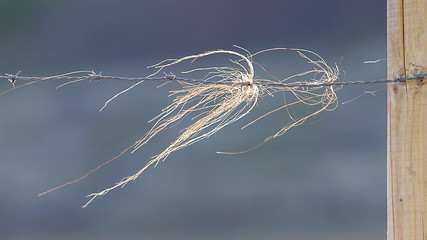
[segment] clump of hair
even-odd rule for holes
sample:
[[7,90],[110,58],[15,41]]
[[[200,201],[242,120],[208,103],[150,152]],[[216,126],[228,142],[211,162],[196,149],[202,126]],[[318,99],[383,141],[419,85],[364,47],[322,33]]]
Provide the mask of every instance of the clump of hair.
[[151,121],[155,121],[153,126],[141,139],[136,142],[132,153],[144,145],[160,132],[192,113],[199,113],[192,120],[195,122],[189,126],[165,149],[160,153],[156,155],[141,169],[133,175],[124,178],[113,186],[100,192],[89,195],[91,199],[84,207],[85,207],[98,196],[104,195],[115,188],[122,187],[129,182],[136,179],[150,166],[166,159],[171,153],[195,143],[212,135],[224,127],[240,119],[249,113],[256,104],[261,93],[260,87],[254,84],[254,73],[253,66],[249,58],[239,53],[232,51],[219,50],[215,51],[211,51],[196,55],[189,56],[174,60],[167,60],[151,67],[158,69],[157,74],[166,68],[186,60],[192,60],[210,55],[223,53],[237,56],[246,62],[247,68],[237,62],[240,68],[224,67],[215,67],[200,69],[195,69],[191,71],[209,71],[209,75],[208,79],[217,79],[217,84],[198,84],[182,82],[184,89],[172,91],[172,95],[176,96],[172,103],[168,106],[155,118]]

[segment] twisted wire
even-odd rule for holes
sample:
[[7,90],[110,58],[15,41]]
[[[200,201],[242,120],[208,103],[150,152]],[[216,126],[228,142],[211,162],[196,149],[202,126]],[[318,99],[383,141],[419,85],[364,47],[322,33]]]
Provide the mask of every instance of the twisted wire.
[[[40,81],[53,80],[58,81],[63,80],[68,81],[85,80],[89,80],[89,82],[96,81],[100,82],[102,80],[115,80],[132,82],[149,81],[177,81],[193,83],[210,84],[228,84],[232,85],[237,83],[218,81],[186,78],[178,77],[172,74],[166,75],[163,77],[136,77],[114,76],[105,76],[100,74],[102,73],[97,74],[93,72],[86,75],[62,76],[38,77],[40,76],[19,76],[19,72],[16,74],[11,74],[7,73],[3,75],[0,75],[0,80],[7,80],[14,85],[19,81]],[[268,87],[268,86],[273,87],[298,88],[304,87],[306,88],[335,86],[358,85],[376,84],[398,82],[405,82],[409,80],[420,80],[427,76],[426,72],[408,77],[402,77],[390,80],[391,79],[383,79],[368,81],[331,82],[323,82],[301,83],[284,83],[258,82],[256,81],[252,84]]]

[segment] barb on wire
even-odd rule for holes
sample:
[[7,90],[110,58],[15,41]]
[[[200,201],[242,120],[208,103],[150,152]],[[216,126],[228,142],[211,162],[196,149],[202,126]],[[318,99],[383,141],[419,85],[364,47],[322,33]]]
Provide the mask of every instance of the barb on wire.
[[21,72],[22,71],[18,71],[18,73],[14,74],[10,74],[6,73],[5,76],[6,77],[7,77],[9,81],[9,83],[10,81],[15,89],[15,82],[17,81],[18,77],[18,76]]
[[[0,80],[4,79],[8,80],[13,84],[13,88],[0,93],[2,95],[23,86],[42,81],[66,81],[56,88],[86,80],[90,81],[115,80],[134,82],[131,86],[120,92],[105,102],[103,109],[113,100],[145,81],[177,82],[183,85],[181,89],[171,91],[171,96],[176,96],[171,104],[163,109],[161,113],[150,121],[154,124],[149,131],[133,144],[118,155],[76,180],[69,182],[40,194],[43,195],[57,189],[79,181],[106,164],[116,159],[129,150],[133,153],[148,142],[160,132],[177,125],[186,117],[190,118],[192,123],[183,128],[179,136],[161,152],[153,157],[148,163],[133,175],[124,178],[112,186],[102,191],[88,195],[91,199],[82,207],[85,207],[96,198],[103,195],[116,188],[123,187],[129,182],[135,180],[149,167],[163,161],[172,153],[207,138],[228,125],[237,121],[249,114],[263,96],[279,92],[283,93],[283,104],[278,108],[271,110],[247,124],[242,129],[254,124],[261,119],[280,110],[285,110],[291,120],[274,134],[264,140],[262,144],[286,133],[289,129],[301,125],[321,112],[335,110],[338,101],[335,91],[346,85],[372,84],[396,82],[402,82],[413,79],[423,79],[427,74],[423,74],[392,80],[360,81],[350,82],[338,81],[341,70],[336,64],[331,68],[320,55],[309,50],[290,48],[277,48],[265,50],[252,54],[242,48],[237,47],[241,50],[245,50],[245,54],[227,50],[209,51],[176,59],[168,59],[149,67],[155,70],[153,74],[143,77],[104,76],[101,72],[97,74],[93,71],[79,71],[48,77],[29,77],[7,74],[0,76]],[[255,56],[269,52],[282,50],[295,52],[312,67],[308,70],[280,80],[268,72],[263,66],[254,61]],[[186,61],[194,63],[197,59],[219,54],[229,56],[232,66],[207,67],[191,69],[182,73],[200,73],[205,77],[198,79],[179,77],[171,73],[167,74],[165,70],[171,67]],[[301,116],[296,113],[291,113],[289,108],[297,104],[311,105],[311,112]],[[255,67],[265,74],[271,79],[255,77]],[[304,79],[300,81],[288,82],[292,79]],[[25,82],[20,85],[14,85],[20,82]],[[293,100],[288,102],[289,96]]]
[[92,73],[90,73],[89,72],[88,77],[90,77],[89,83],[90,83],[94,80],[98,81],[99,84],[102,78],[102,70],[99,74],[95,73],[92,69]]

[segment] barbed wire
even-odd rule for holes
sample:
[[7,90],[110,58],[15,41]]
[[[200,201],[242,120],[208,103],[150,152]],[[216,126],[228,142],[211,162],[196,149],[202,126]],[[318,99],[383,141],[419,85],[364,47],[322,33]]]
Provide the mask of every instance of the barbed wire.
[[[187,78],[178,77],[173,74],[167,74],[163,77],[136,77],[114,76],[106,76],[102,75],[102,72],[98,73],[92,72],[86,75],[82,75],[66,76],[62,75],[45,77],[35,76],[19,76],[20,72],[13,74],[5,73],[4,75],[0,75],[0,80],[7,80],[12,83],[15,88],[15,82],[22,81],[43,81],[52,80],[59,81],[63,80],[66,81],[89,80],[89,82],[96,81],[100,82],[102,80],[115,80],[132,82],[151,81],[173,81],[206,84],[227,84],[234,85],[237,83],[229,82],[208,80]],[[409,80],[421,80],[427,76],[425,72],[420,74],[415,74],[409,77],[402,77],[394,79],[383,79],[368,81],[359,81],[337,82],[320,82],[298,83],[260,82],[254,81],[253,84],[268,87],[268,86],[275,87],[296,88],[307,87],[305,88],[318,87],[338,86],[355,85],[362,85],[386,83],[399,82],[405,82]],[[245,84],[244,82],[237,84]]]

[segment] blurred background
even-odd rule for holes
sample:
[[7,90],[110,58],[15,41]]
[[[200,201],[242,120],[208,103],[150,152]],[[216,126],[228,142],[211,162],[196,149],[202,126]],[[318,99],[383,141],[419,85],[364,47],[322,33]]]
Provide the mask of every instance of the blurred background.
[[[173,100],[167,97],[169,91],[180,87],[176,82],[157,89],[159,83],[145,82],[111,103],[103,112],[98,111],[105,101],[131,84],[126,82],[103,81],[99,83],[80,82],[55,90],[59,82],[43,82],[16,90],[0,96],[0,239],[318,239],[386,239],[386,90],[384,85],[348,86],[338,91],[339,105],[335,111],[325,113],[309,122],[317,122],[298,127],[250,152],[236,155],[218,155],[216,151],[242,151],[257,145],[288,122],[286,111],[275,114],[244,130],[239,129],[283,101],[283,96],[265,96],[252,113],[206,140],[174,153],[164,162],[144,173],[139,179],[99,199],[87,208],[82,209],[87,194],[100,191],[141,168],[151,157],[165,148],[178,135],[179,127],[158,135],[152,142],[132,155],[127,154],[99,170],[84,180],[41,197],[39,193],[79,177],[122,151],[150,129],[149,121]],[[46,0],[0,0],[0,74],[22,71],[21,76],[47,76],[78,70],[102,71],[104,75],[146,76],[152,72],[147,66],[165,59],[219,49],[236,50],[232,44],[242,46],[252,52],[274,47],[293,47],[309,49],[318,53],[331,65],[337,62],[346,73],[346,81],[372,80],[386,77],[386,61],[367,65],[364,61],[386,58],[386,1],[374,0],[345,1],[337,0],[264,0],[216,0],[109,1],[103,0],[70,1]],[[283,77],[311,67],[293,55],[282,57],[260,57],[260,63],[277,76]],[[4,80],[0,85],[0,92],[13,87]],[[365,90],[377,92],[359,97]]]

